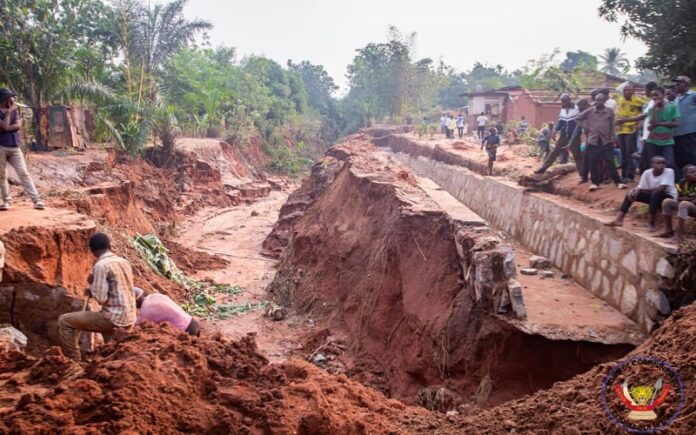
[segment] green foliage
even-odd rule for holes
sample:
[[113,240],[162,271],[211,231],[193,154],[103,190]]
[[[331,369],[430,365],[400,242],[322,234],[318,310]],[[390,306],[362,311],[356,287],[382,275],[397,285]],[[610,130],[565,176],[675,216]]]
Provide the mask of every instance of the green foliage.
[[302,155],[305,146],[304,142],[300,142],[293,147],[283,144],[267,150],[273,159],[269,167],[276,171],[286,174],[295,176],[297,175],[311,166],[312,160]]
[[648,49],[647,54],[638,60],[637,65],[639,69],[650,69],[665,75],[685,74],[692,77],[696,77],[696,16],[696,2],[687,0],[603,0],[599,10],[600,16],[609,21],[621,23],[621,31],[624,36],[635,37],[647,45]]
[[566,52],[566,59],[558,66],[564,71],[578,70],[591,71],[596,71],[598,67],[598,61],[597,57],[587,52],[580,50],[576,51],[572,51]]
[[630,67],[630,63],[625,55],[620,48],[607,48],[604,53],[599,56],[601,60],[601,71],[613,75],[619,75],[628,71]]
[[559,55],[560,51],[556,49],[551,54],[543,55],[537,60],[530,61],[522,70],[522,74],[519,82],[522,87],[530,89],[548,89],[563,92],[577,93],[582,87],[582,79],[577,70],[565,71],[559,67],[555,59]]
[[189,303],[181,305],[189,314],[209,319],[224,319],[253,309],[262,308],[266,303],[237,305],[231,304],[218,304],[215,294],[230,296],[240,295],[244,290],[239,286],[213,285],[193,279],[184,274],[169,257],[167,249],[155,235],[143,235],[137,234],[133,240],[133,245],[153,271],[183,286],[189,293]]

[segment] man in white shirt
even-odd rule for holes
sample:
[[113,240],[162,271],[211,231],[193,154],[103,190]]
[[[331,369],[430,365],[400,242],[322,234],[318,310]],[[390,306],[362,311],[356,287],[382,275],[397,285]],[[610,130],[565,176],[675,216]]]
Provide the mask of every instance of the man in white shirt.
[[[645,143],[650,133],[649,129],[650,119],[646,118],[643,122],[642,128],[638,137],[637,151],[640,155],[640,158],[636,165],[640,170],[641,173],[648,169],[650,164],[647,160],[646,153],[643,152]],[[654,101],[650,97],[653,91],[658,85],[656,82],[652,81],[645,84],[645,93],[648,98],[647,102],[643,108],[643,114],[647,114],[654,105]]]
[[567,147],[572,152],[576,165],[578,173],[582,174],[582,154],[580,150],[580,136],[574,136],[574,132],[576,127],[576,120],[580,113],[578,107],[572,100],[569,94],[563,94],[561,97],[561,108],[554,135],[559,134],[559,137],[554,148],[543,163],[542,167],[535,171],[536,174],[542,174],[560,157],[562,163],[567,163],[568,157]]
[[614,220],[605,224],[608,226],[622,226],[625,215],[627,214],[633,202],[639,202],[649,205],[649,212],[650,216],[649,229],[654,232],[656,225],[655,223],[657,214],[661,207],[663,201],[669,198],[676,199],[678,195],[675,185],[674,171],[670,168],[666,168],[667,162],[663,156],[655,156],[652,160],[652,168],[645,171],[641,176],[638,186],[627,193],[618,215]]
[[488,118],[486,117],[484,112],[481,112],[480,116],[478,116],[476,120],[477,124],[477,132],[480,140],[483,140],[485,136],[485,129],[488,122]]

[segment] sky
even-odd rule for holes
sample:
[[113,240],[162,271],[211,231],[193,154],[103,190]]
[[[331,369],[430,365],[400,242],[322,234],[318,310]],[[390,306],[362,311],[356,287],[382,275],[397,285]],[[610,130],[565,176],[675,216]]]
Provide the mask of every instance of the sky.
[[215,27],[209,32],[211,44],[236,47],[239,58],[251,54],[264,55],[285,65],[288,59],[298,62],[303,60],[322,65],[345,92],[346,81],[345,73],[355,54],[355,50],[371,42],[386,42],[388,25],[396,25],[402,33],[417,32],[416,57],[439,59],[461,71],[471,68],[477,62],[494,65],[500,64],[510,71],[522,67],[531,59],[536,59],[558,47],[563,53],[580,49],[597,55],[610,47],[620,47],[632,61],[644,54],[647,48],[635,39],[622,40],[618,24],[607,22],[599,18],[597,11],[601,0],[375,0],[190,0],[185,13],[190,18],[197,17],[211,22]]

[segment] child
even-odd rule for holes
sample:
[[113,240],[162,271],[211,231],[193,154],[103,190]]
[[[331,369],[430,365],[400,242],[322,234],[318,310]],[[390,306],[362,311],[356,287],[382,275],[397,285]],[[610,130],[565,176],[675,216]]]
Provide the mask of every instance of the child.
[[498,132],[496,128],[490,128],[489,132],[490,134],[482,140],[481,150],[483,150],[484,146],[485,145],[488,156],[488,175],[491,176],[492,175],[493,163],[496,159],[497,148],[500,144],[500,137],[498,136]]
[[550,153],[550,145],[551,139],[554,129],[554,122],[549,122],[545,128],[543,128],[538,139],[538,145],[540,149],[539,157],[539,161],[542,161],[546,159]]
[[[683,167],[683,172],[684,178],[676,185],[677,193],[677,199],[669,198],[662,201],[662,209],[666,230],[657,237],[669,238],[674,236],[675,242],[681,242],[684,236],[686,220],[690,217],[696,217],[696,165],[690,164]],[[675,214],[678,216],[676,234],[674,230],[672,219]]]

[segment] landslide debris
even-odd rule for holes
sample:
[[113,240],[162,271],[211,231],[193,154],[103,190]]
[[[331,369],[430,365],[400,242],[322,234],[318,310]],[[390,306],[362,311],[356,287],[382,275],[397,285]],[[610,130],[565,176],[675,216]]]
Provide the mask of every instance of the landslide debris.
[[[553,340],[521,331],[499,317],[515,268],[513,252],[489,228],[474,228],[451,217],[425,191],[409,171],[379,152],[374,145],[356,135],[329,150],[326,159],[313,168],[312,175],[282,209],[279,223],[267,240],[267,247],[282,253],[277,273],[268,290],[277,303],[318,318],[322,325],[347,338],[345,372],[392,397],[447,410],[469,401],[488,407],[528,394],[580,373],[600,362],[615,359],[633,348],[629,346],[608,346],[596,343]],[[453,400],[431,400],[442,387],[455,393]]]
[[146,325],[114,339],[100,350],[83,369],[68,361],[56,347],[40,360],[17,352],[0,353],[0,392],[11,391],[20,398],[10,407],[5,400],[0,412],[0,434],[45,432],[110,434],[115,433],[169,433],[180,432],[201,433],[346,434],[423,432],[439,424],[435,416],[422,409],[408,407],[341,376],[333,376],[305,362],[292,360],[284,364],[270,364],[257,351],[253,336],[232,343],[221,338],[194,338],[165,326]]

